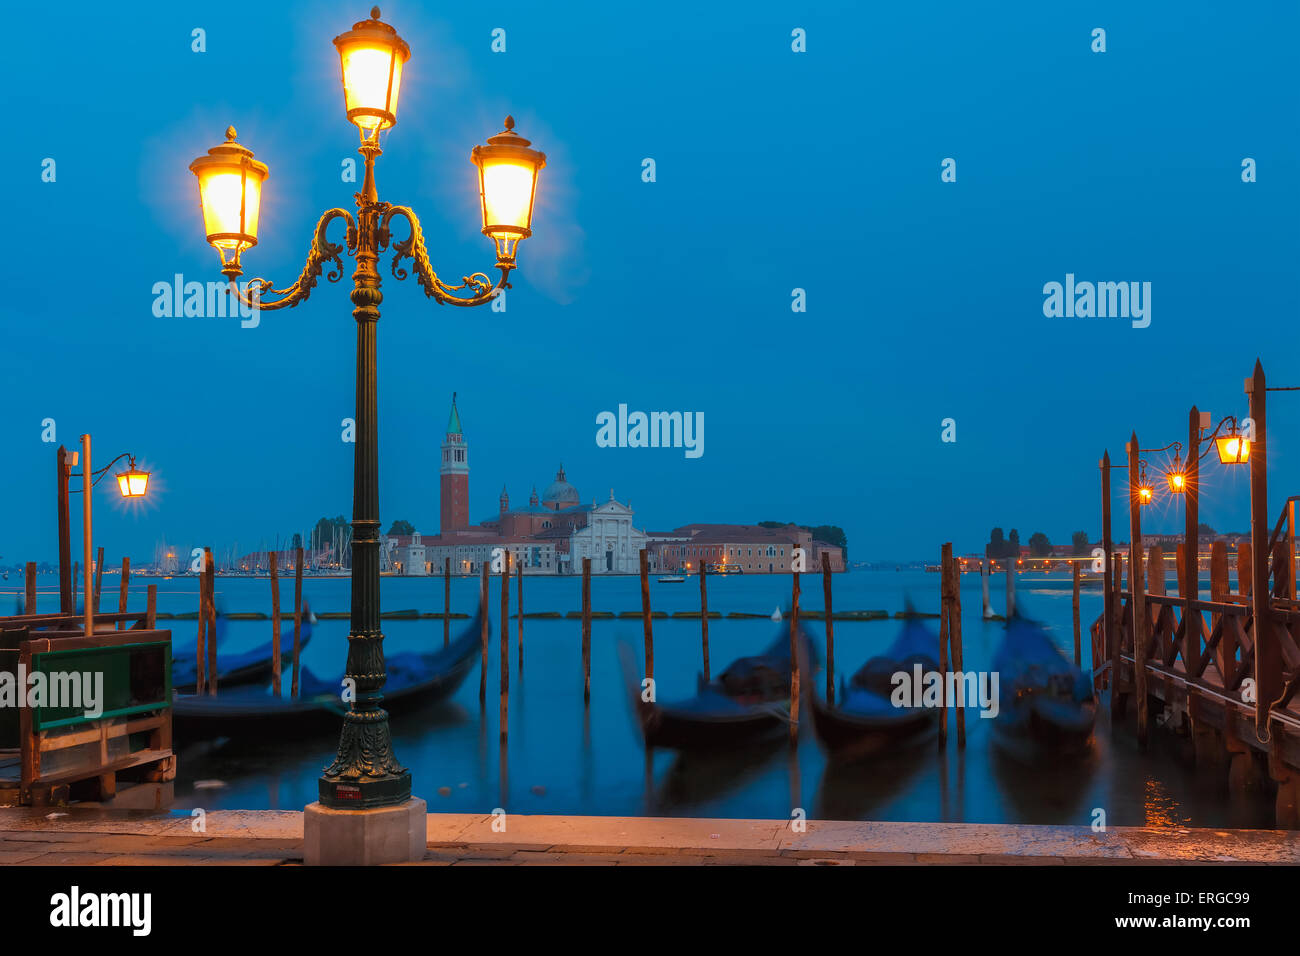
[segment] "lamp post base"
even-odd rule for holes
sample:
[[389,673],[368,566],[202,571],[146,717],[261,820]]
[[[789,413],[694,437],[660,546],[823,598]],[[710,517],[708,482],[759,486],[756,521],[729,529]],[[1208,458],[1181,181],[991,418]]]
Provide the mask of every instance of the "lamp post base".
[[411,798],[411,775],[404,769],[401,773],[350,780],[322,776],[318,781],[319,802],[326,808],[341,810],[374,809],[399,805]]
[[374,809],[336,810],[314,803],[304,809],[304,860],[307,866],[365,866],[418,861],[425,856],[427,841],[427,804],[422,798],[410,798],[402,804]]

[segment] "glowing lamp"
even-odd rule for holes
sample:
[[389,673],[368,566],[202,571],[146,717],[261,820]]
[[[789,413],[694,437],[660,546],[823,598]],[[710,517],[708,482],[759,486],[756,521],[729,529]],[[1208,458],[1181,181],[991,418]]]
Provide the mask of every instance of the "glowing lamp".
[[504,132],[488,138],[487,145],[473,147],[471,161],[478,167],[483,233],[495,241],[498,261],[513,262],[519,241],[530,236],[538,175],[546,162],[545,154],[529,148],[531,142],[515,133],[513,116],[506,116]]
[[207,241],[217,249],[223,265],[223,273],[237,276],[240,252],[257,244],[261,190],[269,171],[266,165],[253,159],[253,152],[235,141],[236,129],[232,126],[227,128],[225,142],[208,150],[207,155],[194,160],[188,168],[198,177],[199,193]]
[[145,495],[150,475],[150,472],[141,471],[136,468],[134,458],[129,458],[129,466],[127,471],[116,475],[120,493],[123,498],[137,498]]
[[395,125],[403,66],[409,58],[410,49],[391,26],[379,20],[380,11],[377,6],[372,8],[370,19],[356,23],[351,30],[336,37],[333,41],[339,53],[347,119],[358,127],[363,140],[376,140],[379,132]]
[[1150,504],[1154,497],[1154,489],[1149,485],[1143,484],[1137,489],[1139,504],[1144,505]]
[[1170,471],[1166,476],[1170,492],[1176,494],[1185,492],[1186,480],[1184,473],[1180,471]]
[[1216,445],[1220,462],[1224,464],[1235,464],[1249,462],[1250,440],[1236,434],[1232,434],[1225,437],[1216,438]]

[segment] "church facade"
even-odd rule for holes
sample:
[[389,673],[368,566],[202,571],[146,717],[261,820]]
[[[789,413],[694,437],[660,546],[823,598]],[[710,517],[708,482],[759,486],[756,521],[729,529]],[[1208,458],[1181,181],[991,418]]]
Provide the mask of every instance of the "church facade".
[[583,503],[577,488],[568,481],[563,465],[541,495],[533,485],[527,504],[512,508],[507,488],[501,488],[497,514],[474,525],[469,522],[469,450],[454,397],[441,449],[439,481],[441,526],[438,534],[381,535],[381,571],[404,575],[443,574],[446,569],[457,575],[477,575],[486,563],[491,569],[495,558],[499,570],[501,553],[510,552],[512,569],[522,567],[525,575],[581,573],[583,558],[590,558],[593,574],[639,572],[639,551],[647,546],[647,535],[633,526],[633,509],[615,499],[612,488],[606,502]]

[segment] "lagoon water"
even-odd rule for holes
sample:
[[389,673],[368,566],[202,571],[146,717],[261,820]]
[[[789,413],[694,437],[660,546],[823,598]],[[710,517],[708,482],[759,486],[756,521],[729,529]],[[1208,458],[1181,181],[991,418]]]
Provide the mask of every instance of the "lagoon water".
[[[487,705],[480,709],[478,664],[450,702],[393,719],[396,755],[412,772],[414,793],[426,799],[431,811],[678,816],[787,819],[799,808],[811,819],[1091,824],[1101,809],[1108,825],[1271,827],[1274,812],[1269,797],[1228,794],[1225,769],[1195,769],[1183,739],[1155,727],[1148,754],[1140,755],[1130,726],[1112,732],[1105,704],[1100,709],[1094,752],[1083,761],[1027,767],[1002,756],[992,745],[988,720],[967,712],[967,748],[958,752],[953,732],[942,752],[935,743],[856,766],[829,764],[810,727],[805,727],[795,759],[784,742],[764,750],[688,759],[661,750],[647,762],[620,665],[618,642],[625,639],[641,660],[641,619],[592,620],[592,694],[589,709],[583,701],[579,620],[524,620],[524,670],[517,670],[516,621],[510,620],[509,736],[504,752],[499,747],[498,706],[501,583],[494,577],[489,600],[492,613]],[[298,809],[315,800],[319,773],[332,757],[338,735],[278,738],[270,727],[265,741],[188,744],[178,738],[177,808]],[[939,610],[939,574],[906,569],[834,575],[834,609],[900,611],[909,598],[922,613]],[[691,696],[701,664],[699,620],[655,619],[655,666],[660,701]],[[1016,594],[1021,611],[1046,623],[1058,647],[1073,655],[1070,580],[1057,574],[1021,574]],[[790,601],[789,575],[710,577],[709,609],[767,614]],[[761,652],[780,631],[776,622],[725,618],[710,620],[710,657],[715,675],[736,657]],[[964,664],[967,670],[987,670],[1003,631],[1001,623],[981,620],[980,577],[969,573],[962,578]],[[837,683],[896,638],[900,621],[835,622]],[[442,611],[443,579],[386,577],[382,583],[383,610]],[[341,675],[346,654],[347,620],[319,620],[302,662],[318,675]],[[524,581],[525,612],[579,611],[581,579],[538,577]],[[197,610],[197,579],[135,579],[130,588],[131,609],[143,609],[147,583],[159,584],[158,611],[180,613]],[[270,611],[269,579],[218,577],[217,604],[222,611]],[[387,651],[442,646],[442,620],[385,620]],[[640,611],[638,577],[593,577],[592,602],[595,611]],[[650,583],[655,611],[699,611],[698,578],[679,584]],[[314,611],[347,611],[349,579],[307,579],[303,592]],[[221,649],[235,652],[270,640],[269,621],[231,621]],[[478,601],[478,579],[457,577],[452,584],[452,611],[472,614]],[[1089,666],[1088,627],[1102,611],[1099,587],[1082,593],[1083,664]],[[281,583],[283,647],[292,647],[292,578]],[[821,575],[803,575],[801,608],[823,608]],[[177,647],[194,648],[196,622],[165,620]],[[42,578],[38,611],[58,610],[53,576]],[[824,658],[824,624],[807,620],[803,624]],[[117,578],[104,582],[104,606],[116,604]],[[1003,580],[992,581],[994,612],[1003,611]],[[0,590],[6,608],[22,590],[11,581]],[[824,671],[811,678],[824,691]],[[453,635],[469,622],[452,621]]]

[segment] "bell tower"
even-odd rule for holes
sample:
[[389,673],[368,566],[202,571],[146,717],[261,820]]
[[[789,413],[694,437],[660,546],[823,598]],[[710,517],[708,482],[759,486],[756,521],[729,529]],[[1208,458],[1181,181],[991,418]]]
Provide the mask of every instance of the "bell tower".
[[456,403],[456,393],[454,393],[446,434],[441,447],[440,478],[440,532],[445,533],[452,531],[468,528],[468,474],[467,447],[462,430]]

